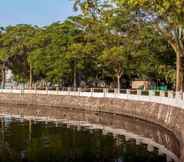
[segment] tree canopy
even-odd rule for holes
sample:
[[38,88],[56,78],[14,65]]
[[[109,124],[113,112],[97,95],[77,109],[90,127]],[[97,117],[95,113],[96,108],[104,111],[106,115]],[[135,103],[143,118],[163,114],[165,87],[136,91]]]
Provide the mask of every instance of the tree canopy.
[[[163,82],[171,87],[175,86],[175,76],[177,60],[173,48],[166,37],[165,33],[161,32],[168,30],[168,25],[173,27],[169,34],[173,33],[174,25],[178,26],[182,26],[182,8],[180,9],[179,1],[177,6],[168,5],[163,1],[156,5],[151,6],[147,0],[140,0],[139,2],[132,0],[128,1],[118,0],[107,3],[105,1],[79,0],[74,4],[82,9],[82,14],[78,16],[70,17],[63,22],[57,22],[45,27],[40,27],[28,25],[21,25],[11,26],[0,30],[0,60],[2,69],[3,65],[12,70],[14,77],[14,81],[32,84],[32,83],[39,84],[43,82],[46,84],[56,84],[64,86],[70,86],[77,87],[84,83],[89,87],[94,85],[93,83],[104,81],[108,87],[126,88],[130,86],[132,81],[138,79],[148,80],[158,82]],[[169,12],[174,7],[178,7],[178,11],[173,13]],[[169,13],[167,18],[163,18],[167,11]],[[174,23],[174,17],[178,18]],[[152,1],[153,5],[157,2]],[[160,21],[157,24],[158,17]],[[181,20],[177,17],[181,16]],[[161,7],[163,4],[164,10]]]

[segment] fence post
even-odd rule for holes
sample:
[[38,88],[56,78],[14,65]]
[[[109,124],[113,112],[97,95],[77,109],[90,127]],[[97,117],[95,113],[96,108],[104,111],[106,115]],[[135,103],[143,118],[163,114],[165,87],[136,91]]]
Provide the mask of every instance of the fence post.
[[91,96],[93,96],[94,89],[92,88],[90,88]]
[[103,93],[105,98],[107,94],[107,89],[105,88],[103,88]]
[[108,96],[109,90],[110,89],[106,88],[106,96]]
[[142,95],[142,90],[138,89],[137,91],[137,95]]
[[59,92],[59,87],[57,85],[56,89],[56,93],[58,96]]
[[126,94],[130,94],[130,89],[126,89]]
[[68,94],[69,96],[70,94],[70,87],[67,88]]
[[174,92],[172,91],[168,91],[168,97],[170,98],[174,98]]
[[156,91],[152,90],[147,91],[149,92],[149,96],[155,96],[155,92]]
[[37,93],[37,88],[36,83],[34,87],[35,93],[36,95]]
[[175,93],[175,98],[178,99],[183,99],[182,92],[178,91],[176,92]]
[[114,92],[115,97],[116,97],[118,93],[118,89],[116,88],[115,87]]
[[25,94],[24,93],[24,89],[22,87],[21,89],[21,95]]
[[165,91],[160,91],[160,97],[165,97]]
[[80,91],[81,91],[79,87],[78,89],[78,94],[80,97]]
[[48,96],[48,87],[46,85],[46,93]]

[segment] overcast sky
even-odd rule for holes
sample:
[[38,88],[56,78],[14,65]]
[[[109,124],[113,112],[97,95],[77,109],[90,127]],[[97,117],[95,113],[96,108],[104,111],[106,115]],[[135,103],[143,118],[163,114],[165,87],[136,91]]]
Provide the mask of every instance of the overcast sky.
[[73,11],[72,4],[72,0],[0,0],[0,26],[14,25],[17,24],[30,24],[42,26],[50,24],[57,21],[61,21],[65,20],[68,16],[76,15],[77,13]]

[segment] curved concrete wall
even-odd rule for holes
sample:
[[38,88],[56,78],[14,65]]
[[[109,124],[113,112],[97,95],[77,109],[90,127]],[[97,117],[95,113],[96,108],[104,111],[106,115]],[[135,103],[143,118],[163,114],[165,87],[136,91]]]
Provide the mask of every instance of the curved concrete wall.
[[[64,107],[67,108],[71,108],[90,111],[96,111],[122,115],[126,115],[134,117],[158,124],[172,131],[180,142],[181,152],[180,150],[181,157],[181,161],[184,161],[184,110],[177,107],[171,106],[164,104],[157,103],[145,101],[137,101],[125,99],[110,98],[102,97],[98,98],[98,97],[71,96],[57,95],[41,95],[23,94],[25,95],[18,94],[4,93],[0,95],[0,103],[2,104],[35,105],[58,107],[53,109],[53,113],[57,114],[58,110]],[[22,109],[18,110],[16,108],[15,113],[12,109],[4,110],[1,106],[0,113],[14,113],[21,115],[28,114],[29,113],[36,116],[40,115],[41,116],[44,111],[44,114],[51,114],[50,110],[45,109],[43,107],[39,109],[33,110],[35,109],[25,110],[23,111]]]

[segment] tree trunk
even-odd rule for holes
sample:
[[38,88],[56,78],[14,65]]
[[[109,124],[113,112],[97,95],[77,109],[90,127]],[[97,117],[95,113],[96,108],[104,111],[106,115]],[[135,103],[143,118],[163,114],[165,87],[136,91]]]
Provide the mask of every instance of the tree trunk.
[[175,41],[176,42],[170,41],[168,40],[169,43],[175,52],[176,56],[176,84],[175,91],[183,91],[184,80],[183,76],[184,78],[184,48],[181,47],[179,43]]
[[120,82],[121,75],[117,74],[117,89],[119,94],[120,92],[120,87],[121,89]]
[[2,89],[5,89],[6,77],[6,67],[5,63],[3,63],[2,68],[2,84],[1,82]]
[[184,57],[182,53],[178,52],[177,51],[176,58],[176,91],[183,91],[184,81],[184,77],[183,79],[184,75],[184,73],[183,75],[184,71],[184,67],[183,69],[184,65]]
[[181,75],[180,77],[181,71],[180,73],[181,69],[181,62],[179,53],[177,53],[176,56],[176,91],[180,91],[181,83],[181,79],[180,81]]
[[29,120],[29,140],[31,143],[32,139],[32,122],[33,121]]
[[29,74],[30,72],[29,76],[30,74],[29,79],[29,88],[32,89],[32,65],[30,63],[30,69]]
[[180,70],[181,68],[180,72],[181,70],[180,78],[181,76],[181,85],[180,89],[183,93],[184,89],[184,57],[183,52],[181,57],[180,55],[180,61],[181,65]]
[[74,61],[74,66],[73,79],[73,86],[75,90],[77,87],[77,77],[76,79],[77,75],[77,70],[76,65],[76,61]]
[[181,38],[181,34],[183,33],[179,32],[183,30],[183,27],[181,26],[177,26],[174,28],[173,29],[171,25],[171,29],[169,30],[173,32],[168,32],[168,30],[163,28],[160,28],[160,20],[157,25],[156,23],[156,28],[163,36],[168,42],[171,46],[175,52],[176,54],[176,86],[175,90],[178,91],[183,91],[184,83],[184,67],[184,49],[183,40]]

